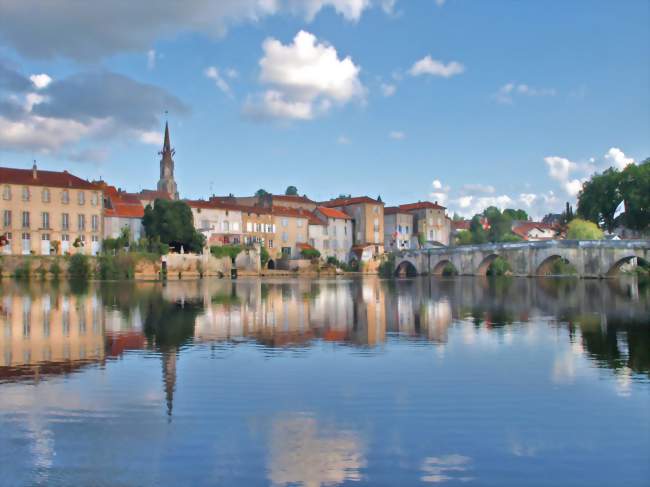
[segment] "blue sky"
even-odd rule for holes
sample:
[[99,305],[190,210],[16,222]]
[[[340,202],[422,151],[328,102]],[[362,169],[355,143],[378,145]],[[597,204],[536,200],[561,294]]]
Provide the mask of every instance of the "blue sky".
[[214,194],[251,194],[260,187],[280,193],[290,184],[317,200],[345,193],[379,195],[389,204],[429,199],[441,201],[452,210],[469,215],[488,205],[525,208],[535,215],[561,209],[565,201],[573,201],[582,181],[593,172],[612,165],[619,167],[650,157],[650,4],[646,0],[541,2],[437,0],[206,0],[95,4],[81,5],[71,0],[68,8],[45,7],[37,0],[7,0],[0,10],[0,166],[28,167],[35,158],[41,168],[67,169],[85,178],[100,178],[132,191],[154,187],[158,177],[158,155],[165,110],[169,110],[172,143],[176,150],[176,176],[182,196],[195,198]]

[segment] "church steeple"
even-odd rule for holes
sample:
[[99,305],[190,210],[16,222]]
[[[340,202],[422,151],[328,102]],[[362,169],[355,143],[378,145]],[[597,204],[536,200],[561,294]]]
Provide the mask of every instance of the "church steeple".
[[179,196],[176,183],[174,179],[174,162],[173,157],[175,154],[175,150],[171,148],[169,129],[167,120],[165,126],[163,149],[158,153],[162,156],[160,162],[160,178],[157,185],[157,190],[163,192],[168,193],[172,199],[178,199]]

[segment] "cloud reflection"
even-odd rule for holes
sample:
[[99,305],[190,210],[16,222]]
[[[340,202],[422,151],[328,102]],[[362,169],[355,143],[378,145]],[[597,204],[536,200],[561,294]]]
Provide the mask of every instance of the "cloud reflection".
[[315,418],[299,417],[275,420],[272,427],[270,443],[269,478],[273,486],[296,485],[308,487],[335,485],[348,481],[359,481],[362,477],[360,471],[365,465],[364,450],[362,442],[354,432],[330,429],[320,426]]
[[421,476],[421,481],[429,483],[439,483],[446,482],[451,480],[465,482],[474,480],[474,477],[463,474],[472,468],[471,464],[472,458],[457,454],[451,454],[438,457],[427,457],[423,462],[421,468],[424,475]]

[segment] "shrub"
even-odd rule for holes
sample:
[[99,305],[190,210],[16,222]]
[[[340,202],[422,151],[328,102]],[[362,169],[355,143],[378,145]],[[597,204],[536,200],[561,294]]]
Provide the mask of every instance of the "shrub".
[[576,240],[601,240],[603,237],[603,231],[599,229],[595,223],[577,218],[568,223],[567,235],[567,239]]
[[395,272],[395,259],[394,255],[390,254],[389,256],[382,261],[378,268],[379,275],[382,277],[389,278],[393,277]]
[[523,240],[518,236],[512,233],[507,233],[503,235],[502,235],[500,239],[500,242],[504,243],[519,242]]
[[270,258],[270,254],[265,246],[261,246],[260,253],[260,259],[262,268],[264,268],[268,262]]
[[488,276],[501,276],[506,275],[511,272],[511,267],[509,263],[503,257],[497,256],[492,262],[488,268],[487,273]]
[[455,267],[449,262],[447,262],[443,268],[442,273],[442,275],[446,277],[449,276],[454,276],[458,274],[458,273]]
[[103,255],[99,257],[99,277],[104,280],[127,279],[133,279],[135,272],[135,263],[136,259],[130,254],[123,253],[114,256],[108,255]]
[[21,265],[16,268],[14,272],[14,279],[29,279],[31,274],[31,264],[28,259],[24,259]]
[[79,280],[88,279],[90,276],[90,269],[89,260],[87,256],[83,254],[78,253],[71,256],[69,260],[69,264],[68,273],[70,278]]
[[61,268],[59,263],[58,258],[54,260],[54,261],[50,267],[50,272],[52,273],[53,279],[58,280],[60,276],[61,272]]
[[234,261],[234,260],[240,252],[244,250],[243,246],[235,244],[231,244],[233,245],[213,246],[210,247],[210,251],[213,256],[217,258],[228,257]]
[[320,252],[316,249],[311,248],[301,249],[301,256],[306,259],[309,259],[314,260],[320,258]]
[[574,265],[573,265],[568,261],[564,259],[558,258],[551,264],[549,271],[551,275],[576,275],[577,271]]

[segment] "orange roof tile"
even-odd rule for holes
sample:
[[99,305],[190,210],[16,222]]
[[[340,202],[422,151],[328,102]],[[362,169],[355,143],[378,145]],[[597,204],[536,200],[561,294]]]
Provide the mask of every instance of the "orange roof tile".
[[331,207],[347,206],[350,205],[366,203],[369,204],[378,204],[383,205],[383,202],[373,199],[367,196],[359,196],[361,197],[339,198],[320,203],[322,206]]
[[384,210],[384,214],[386,215],[401,214],[409,215],[408,211],[403,209],[399,207],[394,206],[392,207],[385,207]]
[[144,208],[141,203],[140,199],[136,195],[117,190],[114,186],[103,185],[106,202],[104,210],[104,215],[108,217],[137,218],[142,218],[144,215]]
[[330,208],[323,206],[318,206],[316,209],[325,216],[329,218],[333,218],[344,219],[348,220],[353,219],[349,215],[339,210],[334,208]]
[[441,209],[443,210],[447,208],[440,205],[436,202],[425,201],[421,202],[399,205],[399,209],[407,211],[422,209]]
[[91,182],[73,175],[65,171],[54,171],[36,170],[36,178],[33,178],[33,169],[21,169],[0,167],[0,182],[4,183],[21,185],[44,186],[64,188],[99,190],[100,186]]

